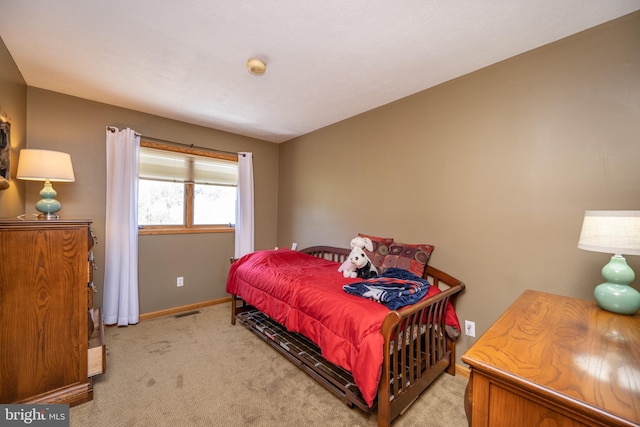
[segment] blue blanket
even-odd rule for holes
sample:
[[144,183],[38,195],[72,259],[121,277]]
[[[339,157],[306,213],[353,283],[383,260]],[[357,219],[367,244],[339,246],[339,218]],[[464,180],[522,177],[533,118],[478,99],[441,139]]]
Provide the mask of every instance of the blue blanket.
[[344,285],[343,288],[347,293],[366,298],[379,303],[383,304],[392,310],[417,302],[425,296],[428,292],[430,285],[428,281],[406,270],[397,268],[389,268],[383,273],[375,277],[365,281]]

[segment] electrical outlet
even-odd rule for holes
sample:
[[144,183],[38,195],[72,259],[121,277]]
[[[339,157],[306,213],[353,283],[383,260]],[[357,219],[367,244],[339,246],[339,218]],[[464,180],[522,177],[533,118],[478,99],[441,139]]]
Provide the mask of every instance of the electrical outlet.
[[181,275],[180,277],[177,277],[177,287],[182,287],[184,284],[184,279]]
[[292,242],[292,246],[291,249],[295,251],[297,248],[297,244],[295,241],[293,244]]
[[465,320],[465,333],[466,335],[471,337],[475,337],[475,322],[467,320]]

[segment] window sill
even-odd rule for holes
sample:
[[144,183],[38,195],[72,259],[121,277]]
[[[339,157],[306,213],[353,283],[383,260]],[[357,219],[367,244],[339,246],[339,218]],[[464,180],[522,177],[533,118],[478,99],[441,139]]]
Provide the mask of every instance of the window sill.
[[158,235],[181,234],[195,234],[218,233],[231,233],[235,232],[235,228],[226,226],[203,226],[187,228],[185,227],[171,227],[149,226],[145,226],[147,227],[138,229],[138,235]]

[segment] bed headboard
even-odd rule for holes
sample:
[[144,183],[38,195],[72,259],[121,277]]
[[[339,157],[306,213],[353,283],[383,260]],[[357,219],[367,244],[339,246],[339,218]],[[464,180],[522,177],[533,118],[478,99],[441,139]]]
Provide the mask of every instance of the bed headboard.
[[351,252],[350,249],[334,247],[330,246],[315,246],[303,249],[300,252],[306,253],[311,255],[317,257],[341,263],[345,261]]
[[[315,246],[303,249],[300,251],[305,253],[321,258],[341,263],[346,260],[351,251],[351,249],[328,246]],[[443,271],[427,264],[423,276],[425,279],[430,280],[432,284],[441,289],[441,285],[446,285],[447,288],[461,285],[464,290],[465,286],[463,282]]]

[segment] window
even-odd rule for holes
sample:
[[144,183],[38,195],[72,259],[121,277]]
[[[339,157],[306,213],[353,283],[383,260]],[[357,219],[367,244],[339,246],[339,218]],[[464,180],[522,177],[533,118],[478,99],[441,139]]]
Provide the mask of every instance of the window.
[[140,149],[139,176],[138,223],[140,227],[140,234],[157,234],[232,231],[235,220],[237,177],[238,173],[237,156],[142,141]]

